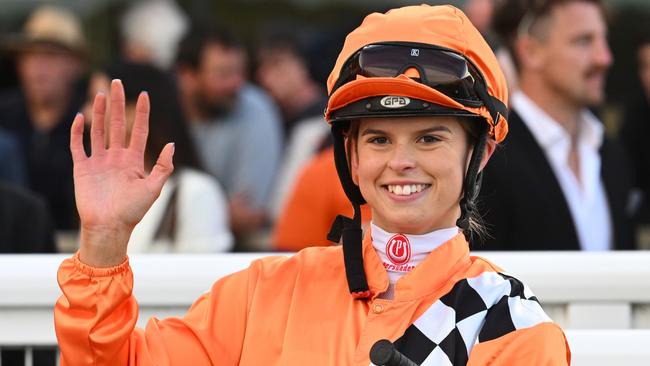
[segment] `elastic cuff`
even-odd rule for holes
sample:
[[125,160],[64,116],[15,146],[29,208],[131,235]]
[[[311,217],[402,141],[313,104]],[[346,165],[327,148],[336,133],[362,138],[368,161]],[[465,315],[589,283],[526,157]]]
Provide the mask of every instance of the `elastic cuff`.
[[82,262],[79,257],[79,252],[77,251],[73,257],[73,260],[75,268],[82,273],[90,277],[108,277],[116,275],[122,273],[126,271],[130,268],[128,255],[122,263],[116,266],[103,268],[101,267],[93,267]]

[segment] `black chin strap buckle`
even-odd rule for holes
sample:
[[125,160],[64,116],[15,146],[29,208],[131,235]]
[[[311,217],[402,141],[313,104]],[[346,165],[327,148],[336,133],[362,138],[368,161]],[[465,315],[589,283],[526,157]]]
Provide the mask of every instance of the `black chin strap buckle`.
[[328,234],[328,240],[338,243],[341,239],[347,280],[350,293],[356,299],[369,299],[372,295],[368,286],[363,263],[362,236],[362,231],[360,223],[360,209],[358,205],[355,205],[355,215],[353,219],[340,215],[336,217]]
[[345,216],[341,215],[337,215],[331,226],[329,233],[327,235],[328,240],[335,243],[339,243],[341,239],[342,234],[344,227],[352,224],[353,220]]

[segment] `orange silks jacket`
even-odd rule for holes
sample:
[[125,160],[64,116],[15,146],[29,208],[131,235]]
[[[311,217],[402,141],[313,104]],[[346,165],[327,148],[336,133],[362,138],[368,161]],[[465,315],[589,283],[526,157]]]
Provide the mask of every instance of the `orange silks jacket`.
[[58,273],[58,280],[63,293],[55,306],[55,323],[62,365],[192,365],[290,365],[369,366],[369,349],[376,341],[384,338],[394,341],[399,350],[420,365],[566,365],[570,363],[570,353],[562,330],[546,316],[528,287],[485,260],[470,256],[464,236],[460,234],[429,254],[423,262],[397,282],[392,300],[380,298],[389,286],[387,274],[367,234],[363,242],[364,264],[372,297],[366,300],[354,300],[348,292],[341,246],[308,248],[291,257],[270,257],[254,261],[249,268],[218,280],[207,293],[199,298],[183,318],[150,319],[145,329],[135,328],[138,306],[132,294],[133,276],[128,261],[109,269],[92,268],[82,263],[77,256],[63,261]]

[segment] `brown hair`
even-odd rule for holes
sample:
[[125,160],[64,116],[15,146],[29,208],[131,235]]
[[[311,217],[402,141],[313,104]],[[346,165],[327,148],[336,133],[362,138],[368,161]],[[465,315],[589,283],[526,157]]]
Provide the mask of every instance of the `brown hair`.
[[496,2],[496,6],[493,18],[493,28],[502,43],[506,48],[512,57],[515,68],[520,71],[520,62],[514,49],[515,42],[518,36],[523,32],[530,34],[537,34],[537,25],[548,18],[554,8],[570,3],[577,2],[585,2],[594,4],[604,10],[601,0],[502,0]]

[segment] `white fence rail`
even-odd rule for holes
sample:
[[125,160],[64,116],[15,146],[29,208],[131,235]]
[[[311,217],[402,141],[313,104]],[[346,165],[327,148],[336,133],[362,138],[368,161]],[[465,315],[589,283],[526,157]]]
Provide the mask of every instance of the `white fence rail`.
[[[511,274],[529,284],[551,317],[565,328],[573,349],[575,364],[591,365],[610,364],[650,364],[650,265],[650,252],[581,253],[577,252],[534,252],[504,253],[484,252],[479,254],[488,258]],[[53,323],[52,307],[60,293],[56,280],[56,270],[66,255],[0,255],[0,347],[29,347],[50,346],[56,344]],[[208,289],[216,279],[248,266],[250,261],[266,254],[249,253],[244,254],[186,255],[133,255],[131,261],[135,275],[135,293],[141,308],[140,327],[153,315],[160,317],[183,314],[192,301]]]

